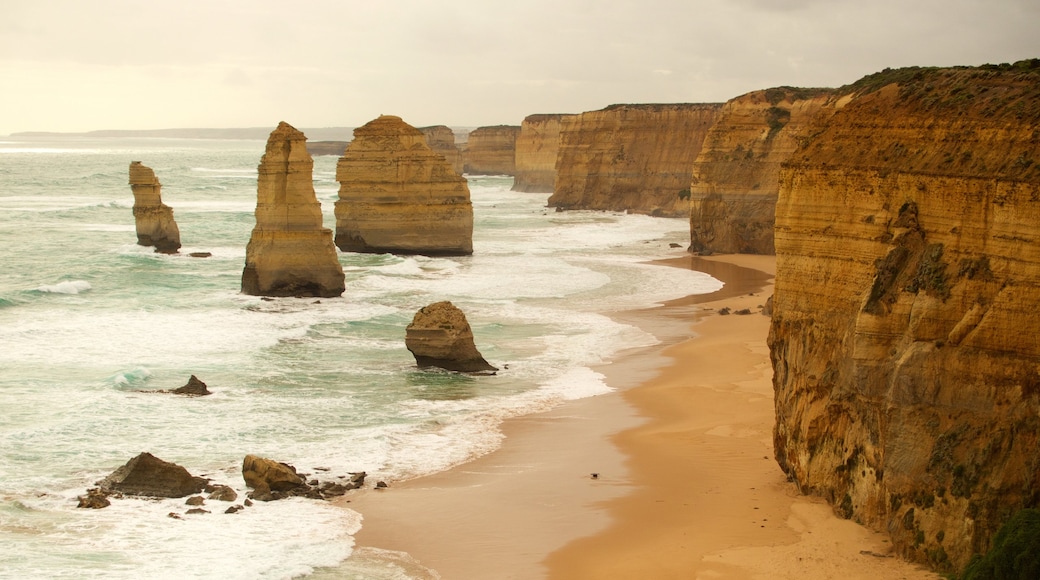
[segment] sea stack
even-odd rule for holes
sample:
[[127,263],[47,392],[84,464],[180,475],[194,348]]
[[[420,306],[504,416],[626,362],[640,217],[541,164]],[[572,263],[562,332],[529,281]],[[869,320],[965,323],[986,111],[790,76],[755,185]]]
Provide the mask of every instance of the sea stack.
[[558,156],[562,127],[565,118],[570,118],[575,115],[551,114],[534,114],[525,118],[515,143],[515,179],[512,191],[551,193],[554,187],[556,175],[556,161]]
[[133,215],[135,219],[138,244],[144,246],[154,246],[156,252],[170,254],[177,253],[181,246],[179,228],[174,220],[172,208],[163,204],[161,200],[161,185],[151,168],[145,166],[139,161],[131,161],[129,168],[129,181],[134,197]]
[[267,296],[334,297],[343,294],[345,277],[334,246],[331,229],[322,228],[322,212],[312,184],[313,159],[306,149],[306,136],[284,121],[270,135],[258,171],[256,223],[247,246],[246,261],[242,276],[242,292],[252,295]]
[[499,125],[477,128],[469,134],[463,153],[464,165],[464,173],[478,175],[515,175],[516,171],[515,159],[517,139],[521,130],[521,126]]
[[498,369],[487,362],[475,347],[472,330],[463,312],[449,301],[442,301],[427,306],[417,311],[411,323],[406,329],[406,346],[416,359],[417,365],[421,368],[433,366],[459,372],[478,372],[497,371]]
[[451,128],[444,125],[435,125],[437,126],[422,127],[418,129],[424,134],[427,143],[433,151],[442,155],[450,163],[457,173],[462,174],[464,167],[461,151],[456,144],[454,132]]
[[335,204],[336,226],[336,244],[341,250],[353,252],[437,255],[468,255],[472,253],[473,212],[467,183],[444,157],[429,148],[422,132],[395,116],[384,115],[354,130],[354,139],[338,162],[339,199]]

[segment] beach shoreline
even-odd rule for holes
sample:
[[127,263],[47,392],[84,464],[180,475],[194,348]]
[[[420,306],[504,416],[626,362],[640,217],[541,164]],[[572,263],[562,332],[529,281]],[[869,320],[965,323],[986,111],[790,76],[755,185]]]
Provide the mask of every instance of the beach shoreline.
[[704,271],[726,283],[718,292],[691,296],[650,308],[610,315],[654,334],[661,343],[652,347],[626,350],[595,369],[614,390],[604,395],[567,402],[550,411],[511,419],[501,426],[506,439],[498,450],[447,471],[344,497],[343,505],[361,513],[365,522],[356,537],[356,553],[405,554],[415,578],[832,578],[939,578],[893,556],[882,535],[838,518],[824,502],[800,496],[772,459],[772,373],[765,340],[770,320],[759,311],[771,293],[776,261],[774,256],[725,255],[705,258],[686,255],[656,263]]

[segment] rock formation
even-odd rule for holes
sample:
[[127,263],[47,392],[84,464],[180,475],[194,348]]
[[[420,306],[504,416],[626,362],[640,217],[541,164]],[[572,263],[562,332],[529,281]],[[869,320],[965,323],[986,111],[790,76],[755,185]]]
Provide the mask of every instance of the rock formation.
[[206,487],[207,481],[202,478],[192,476],[184,467],[164,461],[146,452],[133,458],[97,484],[106,493],[116,492],[129,495],[176,498],[198,493]]
[[561,209],[587,209],[621,211],[672,217],[686,217],[688,213],[688,195],[694,162],[700,152],[706,135],[721,108],[722,104],[651,104],[647,105],[614,105],[598,111],[586,112],[564,120],[561,133],[554,192],[547,205]]
[[736,253],[773,254],[774,215],[779,182],[780,167],[794,152],[798,143],[824,115],[835,110],[829,103],[832,90],[781,87],[752,92],[728,101],[720,110],[716,121],[707,134],[703,146],[693,166],[693,177],[689,189],[690,199],[691,251],[703,253]]
[[515,146],[515,179],[512,190],[524,192],[552,193],[556,175],[556,165],[559,149],[563,120],[574,115],[550,114],[535,114],[524,118]]
[[355,130],[354,139],[337,164],[337,179],[340,183],[339,199],[336,203],[336,244],[341,250],[355,252],[439,255],[467,255],[472,253],[473,212],[467,181],[456,172],[444,157],[434,152],[427,144],[422,133],[396,116],[384,115]]
[[887,69],[839,90],[833,115],[811,133],[781,171],[776,216],[777,270],[770,337],[776,405],[775,456],[781,467],[803,492],[827,498],[839,514],[888,533],[900,554],[943,571],[956,571],[988,547],[995,531],[1016,511],[1040,504],[1040,252],[1040,59],[1008,65],[945,69]]
[[520,126],[499,125],[495,126],[480,127],[469,133],[467,141],[463,149],[464,170],[465,174],[480,175],[515,175],[515,152],[517,138],[520,132]]
[[487,363],[475,347],[473,333],[464,313],[450,302],[442,301],[427,306],[417,311],[412,321],[406,329],[406,346],[414,356],[419,367],[435,366],[449,370],[464,372],[476,372],[497,371],[498,369]]
[[247,246],[245,267],[242,276],[242,292],[252,295],[269,296],[302,296],[333,297],[343,294],[345,277],[334,246],[331,229],[322,228],[322,212],[314,191],[312,180],[313,161],[305,146],[306,136],[282,121],[270,135],[258,171],[256,223]]
[[138,244],[144,246],[154,246],[156,252],[171,254],[177,252],[181,246],[179,229],[174,219],[172,209],[161,202],[161,185],[151,168],[145,166],[139,161],[131,161],[129,168],[129,181],[134,197],[133,215],[135,219]]
[[462,174],[464,170],[464,166],[461,152],[455,141],[455,136],[452,129],[444,125],[438,125],[434,126],[418,128],[423,134],[427,144],[433,151],[443,156],[458,174]]
[[243,479],[248,487],[254,489],[253,498],[262,501],[269,501],[278,497],[271,497],[272,492],[286,493],[302,487],[306,487],[306,482],[297,473],[295,468],[287,464],[253,455],[246,455],[243,461],[242,468]]

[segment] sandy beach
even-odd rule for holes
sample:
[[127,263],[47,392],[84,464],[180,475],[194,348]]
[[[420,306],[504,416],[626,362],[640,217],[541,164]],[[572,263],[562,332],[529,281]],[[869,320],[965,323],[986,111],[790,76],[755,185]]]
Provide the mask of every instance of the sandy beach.
[[519,418],[502,426],[507,439],[499,450],[446,472],[352,495],[347,505],[365,516],[356,549],[371,554],[409,553],[413,576],[447,579],[757,578],[935,579],[940,577],[894,556],[884,535],[837,517],[825,502],[800,496],[771,457],[773,416],[771,370],[766,340],[770,320],[759,311],[772,291],[775,257],[735,255],[704,258],[685,256],[663,262],[662,266],[696,268],[727,283],[720,292],[678,300],[656,308],[616,314],[616,318],[650,331],[663,342],[655,347],[625,352],[599,369],[615,392],[564,404],[550,412]]

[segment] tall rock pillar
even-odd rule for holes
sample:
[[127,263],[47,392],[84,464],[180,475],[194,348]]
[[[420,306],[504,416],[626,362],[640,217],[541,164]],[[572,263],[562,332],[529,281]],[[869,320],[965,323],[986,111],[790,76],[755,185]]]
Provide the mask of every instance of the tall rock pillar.
[[275,296],[305,296],[332,297],[342,295],[345,277],[333,243],[332,230],[322,227],[322,213],[313,188],[312,177],[313,161],[305,146],[305,134],[282,121],[270,136],[258,170],[258,195],[255,213],[256,223],[247,246],[246,261],[242,276],[242,292],[252,295]]
[[172,208],[163,204],[161,200],[161,185],[151,168],[145,166],[139,161],[132,161],[129,167],[129,181],[134,197],[133,215],[135,219],[138,244],[144,246],[154,246],[157,253],[177,253],[181,246],[179,228],[174,220]]

